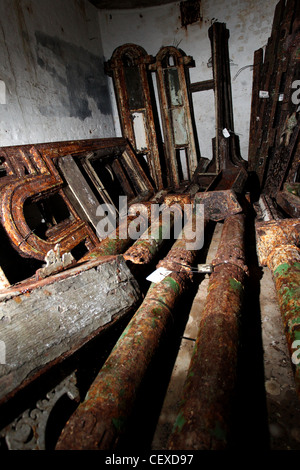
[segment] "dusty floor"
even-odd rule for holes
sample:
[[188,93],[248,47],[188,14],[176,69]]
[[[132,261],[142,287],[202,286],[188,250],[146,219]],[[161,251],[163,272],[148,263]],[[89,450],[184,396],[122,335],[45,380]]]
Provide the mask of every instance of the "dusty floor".
[[[262,354],[259,353],[260,348],[253,345],[253,357],[250,353],[242,366],[248,369],[249,374],[244,387],[248,392],[240,400],[240,410],[244,411],[244,419],[239,419],[237,433],[240,433],[240,442],[248,440],[250,436],[253,443],[264,449],[271,450],[300,450],[300,402],[296,394],[295,390],[292,370],[275,290],[271,274],[267,268],[261,269],[258,321],[258,336],[260,335]],[[166,449],[167,441],[177,414],[181,391],[185,380],[198,330],[198,325],[207,293],[208,275],[199,286],[183,336],[154,436],[152,446],[153,450]],[[217,250],[223,224],[217,224],[214,233],[207,256],[207,263],[211,262]],[[248,334],[248,349],[251,349],[251,337],[252,333],[251,328]],[[251,311],[249,317],[247,321],[251,323]],[[260,371],[259,361],[262,362]],[[253,334],[253,343],[256,335]]]

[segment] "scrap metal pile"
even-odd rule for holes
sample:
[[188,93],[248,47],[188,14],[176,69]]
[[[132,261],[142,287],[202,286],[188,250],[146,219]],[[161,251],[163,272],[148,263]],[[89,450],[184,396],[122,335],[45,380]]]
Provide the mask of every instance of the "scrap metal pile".
[[[239,343],[239,323],[243,313],[245,285],[250,274],[247,265],[249,253],[245,238],[246,225],[254,212],[258,263],[272,271],[291,357],[295,341],[300,340],[299,159],[299,112],[292,98],[293,84],[299,76],[300,3],[292,0],[286,3],[281,0],[276,7],[272,32],[265,53],[260,49],[254,53],[253,87],[248,164],[240,155],[238,138],[234,131],[228,44],[229,34],[225,24],[216,22],[209,29],[213,69],[213,80],[189,84],[188,72],[194,61],[175,47],[163,47],[154,58],[138,45],[126,44],[116,49],[105,68],[114,83],[123,136],[119,138],[55,143],[1,148],[0,211],[3,243],[8,239],[7,250],[1,255],[0,338],[6,348],[5,362],[0,365],[0,405],[3,412],[1,435],[9,449],[44,449],[47,421],[55,404],[65,392],[79,401],[57,439],[56,449],[117,449],[129,426],[142,385],[181,299],[191,291],[202,249],[187,249],[188,227],[183,227],[180,237],[166,241],[162,234],[165,229],[172,231],[186,204],[194,208],[188,223],[194,228],[197,207],[204,206],[203,236],[210,224],[223,223],[223,231],[216,257],[207,269],[211,278],[192,359],[182,392],[182,402],[168,444],[168,449],[224,449],[228,446],[232,397],[236,383]],[[122,317],[127,319],[126,327],[83,396],[76,395],[75,370],[53,389],[53,401],[40,417],[26,408],[16,416],[9,406],[11,400],[57,364],[63,366],[65,360],[100,334],[113,328]],[[199,155],[190,94],[208,89],[214,90],[216,131],[212,161]],[[108,237],[99,237],[97,206],[107,203],[107,210],[117,216],[118,224]],[[135,223],[137,212],[141,215],[135,227],[145,222],[144,235],[134,241],[126,231],[129,223]],[[141,279],[157,268],[165,268],[167,275],[147,288]],[[119,196],[127,196],[129,208],[124,220],[118,206]],[[151,73],[156,75],[160,113],[156,110]],[[292,363],[297,391],[300,399],[300,366]],[[152,204],[162,204],[163,211],[154,221],[151,217]],[[167,222],[162,213],[176,207]]]

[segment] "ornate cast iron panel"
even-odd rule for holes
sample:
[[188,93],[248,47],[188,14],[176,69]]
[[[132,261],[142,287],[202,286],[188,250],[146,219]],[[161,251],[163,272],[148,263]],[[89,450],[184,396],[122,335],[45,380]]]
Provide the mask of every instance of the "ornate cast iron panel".
[[153,59],[142,47],[132,44],[126,44],[117,48],[114,52],[111,59],[106,65],[106,72],[113,78],[122,130],[124,137],[128,138],[133,147],[138,155],[146,157],[151,176],[157,189],[163,188],[162,175],[157,138],[157,130],[155,125],[152,92],[152,85],[148,70],[148,65]]
[[[197,149],[194,134],[186,71],[187,66],[193,66],[193,59],[176,48],[171,46],[160,49],[156,57],[156,62],[149,67],[156,72],[161,111],[162,124],[164,136],[169,185],[174,186],[179,186],[181,180],[190,180],[195,172],[198,162]],[[180,175],[180,170],[186,166],[186,175]]]
[[[85,250],[89,251],[95,248],[100,241],[96,234],[96,219],[91,220],[90,214],[97,209],[96,205],[105,202],[110,202],[112,193],[116,198],[120,194],[127,195],[130,200],[153,189],[127,140],[121,138],[63,142],[5,147],[0,148],[1,171],[0,176],[0,214],[1,222],[11,244],[22,257],[44,261],[48,253],[59,245],[61,255],[71,252],[81,244],[85,244]],[[92,169],[92,161],[97,161],[99,165],[100,178],[94,170],[93,179],[90,187],[86,175],[82,172],[82,180],[76,177],[75,169],[80,171],[85,165]],[[113,190],[109,180],[107,186],[96,187],[93,183],[101,183],[102,174],[109,171],[115,183]],[[72,162],[71,172],[62,172],[63,162]],[[35,218],[38,211],[34,206],[38,206],[40,213],[39,227],[30,220]],[[60,214],[51,213],[54,198],[58,205]],[[88,190],[90,197],[85,197]],[[44,222],[44,229],[39,228]]]

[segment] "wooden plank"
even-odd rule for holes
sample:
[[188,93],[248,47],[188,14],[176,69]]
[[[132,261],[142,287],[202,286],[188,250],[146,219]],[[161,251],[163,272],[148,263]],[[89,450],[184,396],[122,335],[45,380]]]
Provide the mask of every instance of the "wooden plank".
[[53,364],[61,361],[119,318],[135,309],[140,297],[140,291],[138,285],[122,257],[104,257],[103,261],[93,261],[48,278],[42,281],[23,284],[1,292],[0,297],[0,336],[1,344],[5,346],[5,363],[0,364],[0,402],[4,401],[20,388],[25,386]]
[[154,191],[154,189],[141,166],[133,150],[129,146],[122,154],[119,159],[119,160],[126,172],[128,174],[137,194],[144,192],[150,191]]
[[116,176],[123,190],[130,200],[132,200],[135,196],[135,194],[125,173],[118,159],[116,159],[118,158],[114,159],[111,165]]
[[96,229],[99,222],[99,218],[96,214],[99,203],[92,190],[88,184],[80,170],[77,165],[72,155],[68,155],[58,160],[58,165],[61,171],[76,202],[81,209],[85,216],[84,218],[90,222],[95,229]]

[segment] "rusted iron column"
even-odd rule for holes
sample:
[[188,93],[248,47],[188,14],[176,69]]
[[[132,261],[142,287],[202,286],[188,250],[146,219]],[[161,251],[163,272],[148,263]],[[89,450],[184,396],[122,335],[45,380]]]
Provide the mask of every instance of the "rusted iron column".
[[264,222],[256,222],[257,250],[260,264],[267,267],[271,270],[274,282],[281,313],[285,333],[295,379],[296,390],[300,399],[300,365],[298,362],[297,350],[299,350],[300,332],[300,294],[299,290],[300,282],[300,249],[298,248],[300,237],[300,219],[283,219],[281,220],[271,220]]
[[164,203],[160,208],[160,212],[154,220],[151,220],[151,225],[144,233],[124,254],[124,259],[135,264],[141,264],[150,263],[158,253],[160,249],[165,242],[169,233],[172,237],[172,231],[176,218],[181,221],[185,203],[186,205],[191,203],[190,195],[169,195],[164,198]]
[[133,239],[130,237],[129,228],[135,232],[139,231],[141,232],[145,231],[148,227],[151,215],[151,209],[152,201],[143,201],[145,202],[135,203],[130,206],[126,215],[120,218],[118,227],[107,237],[100,242],[94,250],[83,257],[80,261],[83,262],[103,256],[122,254],[133,243]]
[[[79,259],[81,263],[103,256],[122,254],[134,243],[134,239],[131,238],[129,228],[135,233],[142,232],[147,230],[151,219],[151,208],[152,204],[156,204],[159,197],[159,193],[150,200],[151,201],[143,200],[133,203],[129,207],[127,216],[121,216],[120,218],[118,227],[107,237],[101,241],[94,250],[88,253],[83,258]],[[169,200],[169,196],[167,196],[163,193],[162,198],[166,198],[167,202]]]
[[[140,386],[155,353],[162,339],[163,333],[167,327],[174,308],[184,290],[188,287],[192,272],[189,262],[195,259],[193,255],[183,263],[183,242],[180,238],[181,254],[177,264],[185,264],[179,272],[172,272],[159,283],[151,285],[142,304],[119,339],[114,348],[92,385],[85,399],[79,406],[66,425],[58,441],[56,450],[102,450],[117,449],[119,437],[126,431],[126,426],[132,411]],[[174,245],[175,251],[178,240]]]
[[238,147],[238,137],[234,132],[234,125],[230,69],[229,48],[228,44],[230,35],[225,23],[214,22],[209,28],[208,33],[211,44],[214,85],[215,106],[216,112],[216,135],[214,144],[214,166],[217,174],[220,170],[231,168],[236,165],[241,165],[243,161],[240,155]]
[[300,337],[300,249],[293,245],[283,247],[277,247],[274,251],[272,258],[269,263],[269,267],[272,272],[278,299],[282,317],[294,375],[296,391],[300,399],[300,372],[299,355]]
[[122,221],[116,229],[107,237],[100,242],[94,250],[88,253],[82,258],[81,258],[80,262],[85,262],[102,256],[122,254],[130,245],[132,241],[129,236],[124,238],[123,235],[125,230],[127,231],[129,224],[134,224],[137,226],[139,222],[136,223],[136,216],[128,216],[125,221]]
[[226,448],[228,435],[232,396],[235,389],[238,348],[239,328],[239,317],[241,312],[245,278],[248,270],[245,265],[244,242],[244,214],[238,214],[229,217],[225,220],[220,243],[216,257],[213,262],[214,268],[210,279],[205,307],[201,317],[199,330],[182,395],[182,402],[168,445],[169,450],[183,449],[188,450],[220,450]]

